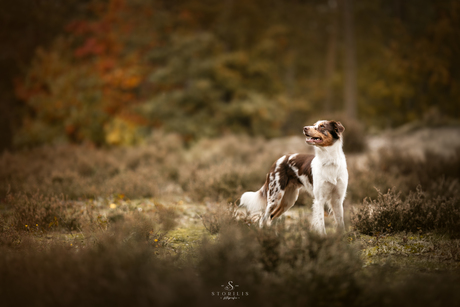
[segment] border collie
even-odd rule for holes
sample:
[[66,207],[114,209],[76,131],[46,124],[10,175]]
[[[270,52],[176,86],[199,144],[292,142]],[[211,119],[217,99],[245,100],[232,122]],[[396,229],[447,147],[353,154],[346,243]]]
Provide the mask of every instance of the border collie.
[[280,216],[294,205],[302,188],[314,198],[312,209],[313,215],[311,224],[313,229],[322,234],[326,234],[324,219],[324,208],[327,206],[334,216],[336,224],[340,230],[344,230],[343,209],[343,203],[346,193],[348,181],[348,175],[346,161],[342,148],[343,143],[342,134],[345,129],[341,122],[322,120],[317,122],[312,126],[304,126],[303,131],[308,145],[314,146],[315,155],[301,154],[284,155],[274,163],[266,177],[265,183],[257,192],[247,192],[242,195],[240,201],[240,206],[246,208],[250,217],[254,220],[259,220],[260,227],[271,224],[274,219]]

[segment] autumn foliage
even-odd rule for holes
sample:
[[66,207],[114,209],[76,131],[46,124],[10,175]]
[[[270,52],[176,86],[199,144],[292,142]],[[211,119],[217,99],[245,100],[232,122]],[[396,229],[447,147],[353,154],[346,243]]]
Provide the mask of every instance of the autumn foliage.
[[[106,1],[88,1],[83,16],[70,21],[52,45],[38,50],[24,77],[16,82],[16,95],[26,106],[22,126],[15,138],[17,146],[26,146],[47,143],[80,143],[126,145],[139,143],[154,129],[177,132],[187,141],[231,132],[271,137],[296,132],[307,120],[342,111],[343,71],[341,59],[343,52],[340,33],[341,3],[333,1],[273,1],[268,6],[264,0],[203,1],[189,0],[173,1],[115,0]],[[435,107],[441,115],[457,116],[460,93],[459,55],[460,4],[456,1],[433,2],[424,0],[414,5],[400,0],[391,5],[383,1],[356,1],[354,13],[355,18],[357,59],[358,113],[366,124],[378,127],[395,126],[421,118]],[[328,44],[332,33],[338,33],[339,44]],[[325,99],[332,99],[327,108]]]

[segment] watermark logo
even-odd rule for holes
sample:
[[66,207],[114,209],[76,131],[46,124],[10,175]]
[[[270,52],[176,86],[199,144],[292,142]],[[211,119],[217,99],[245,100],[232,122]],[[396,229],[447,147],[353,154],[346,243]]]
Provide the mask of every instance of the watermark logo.
[[237,286],[233,281],[229,281],[225,284],[221,285],[222,290],[221,291],[211,292],[211,296],[217,297],[222,300],[238,300],[242,298],[243,297],[249,296],[249,292],[245,291],[241,291],[238,284]]

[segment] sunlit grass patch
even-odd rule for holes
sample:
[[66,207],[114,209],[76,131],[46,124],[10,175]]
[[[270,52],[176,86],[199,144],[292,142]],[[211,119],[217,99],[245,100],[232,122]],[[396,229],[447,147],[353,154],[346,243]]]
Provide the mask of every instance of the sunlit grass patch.
[[391,265],[402,269],[407,268],[414,269],[419,271],[440,269],[447,270],[456,270],[460,269],[460,240],[454,240],[432,233],[425,234],[401,233],[396,233],[391,235],[384,235],[378,234],[373,236],[361,235],[356,241],[361,247],[361,255],[366,266],[374,264],[383,265]]

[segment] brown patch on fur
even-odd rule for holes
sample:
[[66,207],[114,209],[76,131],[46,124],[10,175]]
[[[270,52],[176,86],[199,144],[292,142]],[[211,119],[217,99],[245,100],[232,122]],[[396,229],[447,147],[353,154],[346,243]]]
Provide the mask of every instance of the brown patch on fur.
[[321,128],[317,130],[315,129],[309,129],[308,134],[310,137],[314,137],[319,138],[323,141],[320,143],[318,143],[315,145],[325,147],[330,146],[334,144],[334,139],[331,133],[325,128]]
[[345,127],[340,123],[342,122],[334,121],[329,121],[328,124],[332,126],[332,130],[333,129],[339,133],[343,133],[345,131]]
[[293,206],[297,198],[299,193],[298,189],[299,187],[297,184],[293,183],[287,186],[283,197],[279,204],[270,214],[271,220],[280,216],[290,208]]
[[339,122],[331,120],[333,121],[324,121],[318,124],[318,126],[308,126],[304,127],[304,133],[307,137],[318,138],[323,141],[320,143],[316,143],[314,145],[323,147],[327,147],[333,145],[336,140],[340,139],[341,134],[345,129],[343,125]]
[[299,154],[296,157],[291,160],[291,164],[297,168],[299,176],[304,175],[306,175],[310,184],[313,184],[313,178],[312,174],[311,163],[315,155]]
[[338,139],[339,139],[341,134],[345,129],[343,125],[339,122],[335,121],[328,121],[322,124],[324,125],[324,126],[327,131],[331,134],[333,138]]
[[[276,200],[278,204],[270,213],[270,218],[273,219],[281,215],[294,205],[299,193],[299,188],[303,185],[298,176],[306,176],[311,185],[313,183],[313,179],[311,165],[314,155],[302,154],[297,154],[290,160],[291,155],[286,155],[283,161],[276,168],[276,161],[271,167],[269,172],[266,176],[266,179],[263,187],[259,192],[265,198],[269,195],[278,194]],[[273,187],[274,191],[269,191],[270,183],[270,176],[274,178],[278,177],[279,186]],[[283,196],[280,192],[280,190],[285,192]],[[296,171],[293,170],[294,167]]]
[[332,146],[334,143],[334,139],[329,133],[327,136],[323,138],[323,142],[318,144],[318,146],[326,147],[328,146]]
[[[285,190],[289,184],[293,184],[297,186],[302,186],[302,184],[294,171],[291,167],[294,166],[298,171],[298,176],[307,176],[309,183],[313,185],[313,179],[311,165],[314,155],[302,154],[297,154],[293,159],[289,161],[289,157],[292,155],[288,155],[280,165],[277,172],[279,176],[279,182],[281,190]],[[266,176],[266,179],[262,191],[261,189],[261,194],[265,199],[268,195],[270,180],[270,175],[272,175],[275,179],[276,175],[275,171],[276,165],[276,161],[271,167],[269,172]]]

